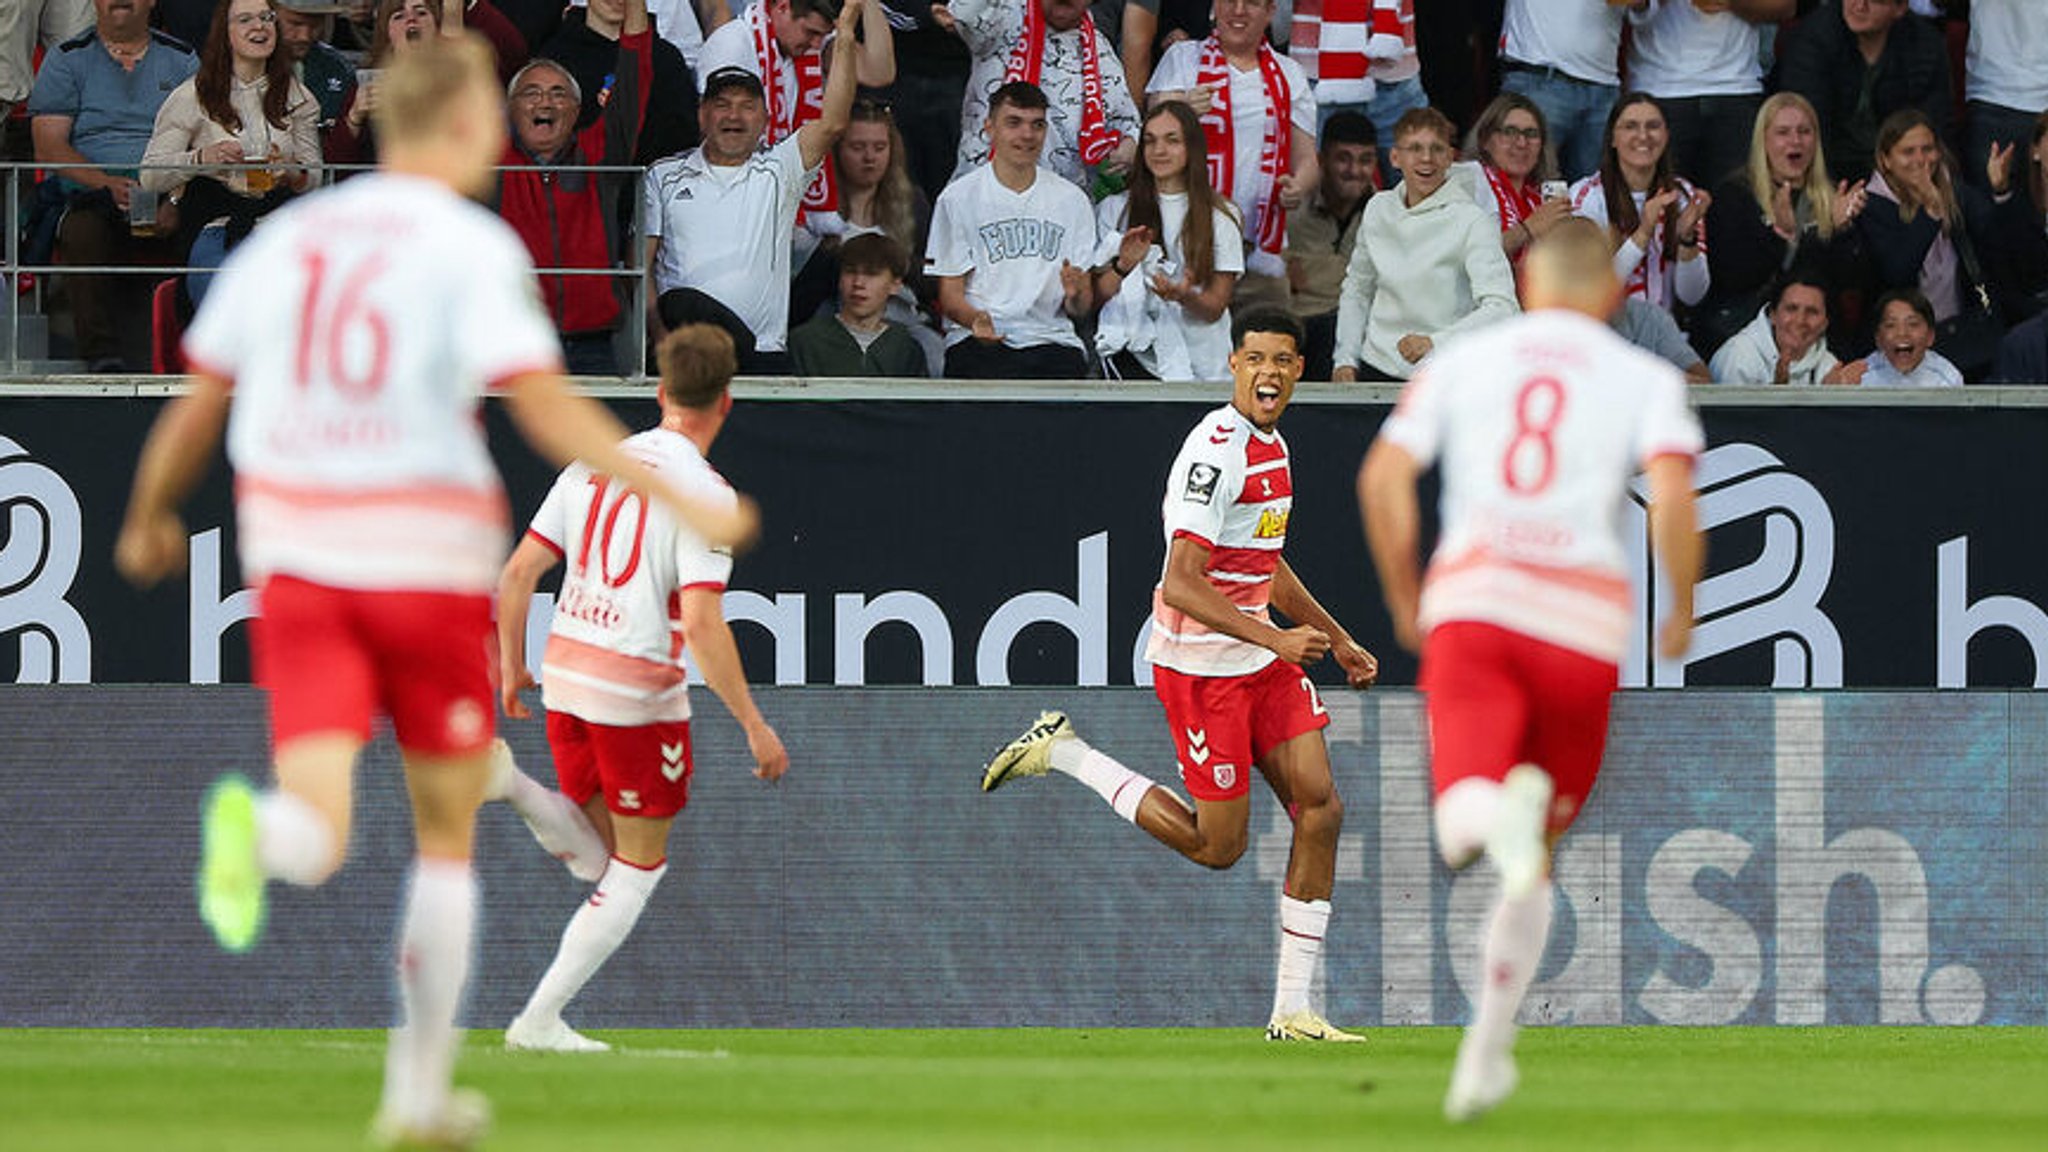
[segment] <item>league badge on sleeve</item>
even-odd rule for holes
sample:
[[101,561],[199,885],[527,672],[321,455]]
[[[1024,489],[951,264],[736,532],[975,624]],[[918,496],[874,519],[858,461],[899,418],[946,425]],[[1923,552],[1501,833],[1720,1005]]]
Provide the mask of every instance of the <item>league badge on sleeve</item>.
[[1209,505],[1212,501],[1221,475],[1220,469],[1213,465],[1198,462],[1191,465],[1183,498],[1187,502]]

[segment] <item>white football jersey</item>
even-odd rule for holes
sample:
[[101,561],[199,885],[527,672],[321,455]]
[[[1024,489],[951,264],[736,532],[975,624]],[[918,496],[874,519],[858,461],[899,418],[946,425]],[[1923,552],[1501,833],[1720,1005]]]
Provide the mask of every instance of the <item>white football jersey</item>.
[[[1263,433],[1231,404],[1210,412],[1188,435],[1168,475],[1161,511],[1168,550],[1176,538],[1187,537],[1211,548],[1205,574],[1212,585],[1243,612],[1270,623],[1271,580],[1280,563],[1292,501],[1291,473],[1286,443],[1277,431]],[[1155,588],[1151,634],[1145,651],[1148,662],[1193,675],[1219,677],[1246,675],[1262,669],[1278,657],[1269,649],[1218,632],[1164,603],[1163,583]]]
[[815,170],[805,171],[798,136],[792,135],[735,166],[712,165],[697,148],[655,163],[648,171],[643,190],[646,236],[659,240],[653,263],[656,291],[695,287],[727,306],[747,324],[761,352],[783,350],[787,340],[792,229],[805,191]]
[[1433,358],[1410,382],[1378,435],[1410,453],[1421,465],[1441,464],[1441,534],[1424,583],[1420,616],[1424,630],[1453,619],[1488,622],[1617,663],[1626,652],[1630,607],[1622,517],[1630,479],[1648,462],[1664,454],[1698,455],[1704,439],[1678,370],[1629,344],[1604,325],[1576,313],[1550,310],[1524,315],[1472,334]]
[[184,341],[194,369],[235,381],[227,448],[234,466],[244,578],[283,573],[340,588],[489,592],[504,554],[510,519],[480,423],[479,397],[486,388],[529,371],[560,371],[561,353],[554,327],[543,309],[525,247],[497,215],[430,180],[376,172],[312,195],[272,215],[226,262]]
[[[562,556],[566,568],[542,664],[544,706],[599,724],[630,726],[689,718],[682,654],[686,640],[680,615],[680,592],[694,587],[723,592],[731,570],[730,550],[710,547],[658,504],[579,463],[561,473],[529,527],[528,535]],[[658,428],[636,434],[621,445],[681,492],[708,503],[735,501],[731,490],[685,435]]]
[[[1094,212],[1087,195],[1048,169],[1039,167],[1033,185],[1022,193],[1010,191],[996,177],[993,165],[983,165],[957,178],[944,189],[933,209],[925,267],[927,276],[964,276],[967,299],[977,309],[988,312],[1005,345],[1015,348],[1052,344],[1083,347],[1072,323],[1063,311],[1064,293],[1059,276],[1063,262],[1088,269],[1097,244]],[[970,331],[947,319],[945,340],[948,346],[972,337]]]

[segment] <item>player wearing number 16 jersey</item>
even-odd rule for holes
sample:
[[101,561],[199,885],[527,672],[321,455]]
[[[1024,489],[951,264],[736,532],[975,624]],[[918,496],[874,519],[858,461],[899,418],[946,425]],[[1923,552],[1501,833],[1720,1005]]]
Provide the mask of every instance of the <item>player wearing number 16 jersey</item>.
[[[1359,486],[1371,548],[1398,640],[1422,656],[1420,679],[1429,710],[1437,840],[1446,864],[1460,869],[1484,853],[1501,874],[1501,890],[1482,943],[1485,983],[1458,1055],[1444,1111],[1455,1122],[1472,1118],[1504,1100],[1515,1088],[1514,1018],[1547,944],[1552,905],[1549,844],[1569,827],[1593,786],[1603,752],[1609,705],[1632,619],[1621,523],[1631,477],[1648,472],[1650,537],[1672,596],[1657,647],[1670,659],[1682,655],[1690,639],[1692,590],[1702,560],[1690,477],[1703,438],[1678,371],[1620,340],[1603,322],[1622,298],[1601,228],[1580,219],[1561,225],[1533,247],[1524,270],[1529,314],[1489,329],[1432,359],[1410,382],[1365,460]],[[1442,475],[1442,530],[1425,578],[1419,573],[1417,477],[1434,462]]]
[[[1233,402],[1210,413],[1189,433],[1168,477],[1163,508],[1169,552],[1154,604],[1148,655],[1193,805],[1080,740],[1064,713],[1050,712],[999,752],[982,774],[985,792],[1015,778],[1058,770],[1092,787],[1122,817],[1196,863],[1221,870],[1235,864],[1247,846],[1251,774],[1257,770],[1293,819],[1292,847],[1278,913],[1282,932],[1274,1001],[1266,1035],[1272,1040],[1362,1040],[1333,1027],[1311,1006],[1309,994],[1329,916],[1342,807],[1335,791],[1322,730],[1329,720],[1303,667],[1332,654],[1354,687],[1370,686],[1378,665],[1313,598],[1281,556],[1293,503],[1288,448],[1276,429],[1302,371],[1300,322],[1287,313],[1254,309],[1238,319],[1232,364]],[[1284,629],[1272,621],[1269,605],[1295,624]]]
[[[497,599],[502,701],[509,717],[529,715],[517,692],[533,682],[526,669],[525,636],[530,600],[540,577],[559,562],[567,565],[542,663],[548,737],[564,795],[585,813],[611,855],[594,891],[566,927],[557,956],[505,1036],[512,1049],[583,1052],[607,1049],[563,1022],[562,1009],[627,938],[665,870],[671,822],[687,803],[692,760],[683,653],[686,645],[708,684],[744,728],[760,779],[777,780],[788,767],[783,744],[755,707],[721,603],[732,559],[635,493],[578,464],[560,475],[502,573]],[[736,367],[733,340],[722,328],[692,324],[675,330],[660,345],[660,426],[628,438],[623,447],[673,483],[713,503],[732,494],[704,458],[733,406],[728,385]],[[525,816],[553,796],[505,761],[500,788]]]
[[489,46],[471,36],[425,44],[379,76],[376,114],[384,170],[280,210],[227,262],[185,342],[192,387],[165,410],[145,446],[115,558],[127,577],[147,584],[177,569],[188,545],[176,508],[198,482],[227,423],[244,576],[258,587],[260,614],[251,627],[255,675],[270,695],[277,786],[259,795],[239,776],[224,777],[209,793],[204,814],[199,911],[227,950],[252,948],[263,924],[267,880],[318,886],[339,868],[350,837],[354,766],[377,713],[390,716],[405,764],[417,845],[399,937],[397,972],[405,1022],[392,1033],[374,1138],[385,1144],[469,1147],[487,1119],[481,1098],[451,1090],[456,1011],[466,980],[477,906],[471,858],[475,813],[488,779],[493,710],[485,653],[492,591],[509,524],[504,496],[487,452],[477,406],[485,387],[503,387],[513,420],[540,451],[558,460],[580,458],[658,495],[715,540],[749,531],[750,514],[729,499],[714,507],[673,489],[616,447],[625,430],[603,408],[567,390],[556,340],[519,240],[493,214],[464,198],[487,190],[507,123]]

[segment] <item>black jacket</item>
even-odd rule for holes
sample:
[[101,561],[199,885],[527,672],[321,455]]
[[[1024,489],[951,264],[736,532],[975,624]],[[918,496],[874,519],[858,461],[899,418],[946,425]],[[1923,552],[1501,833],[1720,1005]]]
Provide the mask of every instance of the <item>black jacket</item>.
[[[1875,65],[1866,64],[1852,33],[1845,26],[1839,5],[1831,2],[1804,19],[1779,43],[1779,89],[1800,94],[1813,104],[1819,116],[1824,153],[1831,172],[1839,179],[1860,180],[1873,168],[1877,126],[1891,113],[1910,106],[1929,116],[1941,140],[1951,140],[1952,92],[1946,38],[1938,26],[1924,17],[1908,13],[1891,28],[1883,51]],[[1870,87],[1867,107],[1862,100],[1866,80]]]

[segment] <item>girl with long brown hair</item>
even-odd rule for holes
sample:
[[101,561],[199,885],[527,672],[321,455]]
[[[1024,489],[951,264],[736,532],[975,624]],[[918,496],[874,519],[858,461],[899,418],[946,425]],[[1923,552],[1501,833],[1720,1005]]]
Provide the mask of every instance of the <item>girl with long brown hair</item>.
[[1629,295],[1640,296],[1666,309],[1699,303],[1709,290],[1711,273],[1704,257],[1703,219],[1712,197],[1673,170],[1669,150],[1670,134],[1661,106],[1647,93],[1631,93],[1618,101],[1609,116],[1600,170],[1574,185],[1570,193],[1574,213],[1608,227],[1616,246],[1615,270]]

